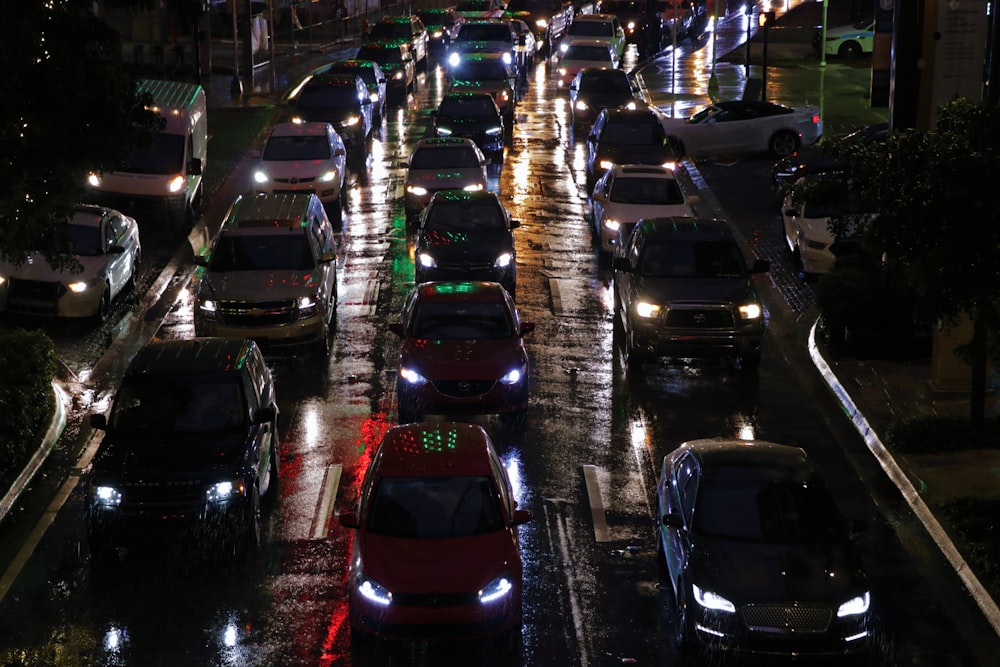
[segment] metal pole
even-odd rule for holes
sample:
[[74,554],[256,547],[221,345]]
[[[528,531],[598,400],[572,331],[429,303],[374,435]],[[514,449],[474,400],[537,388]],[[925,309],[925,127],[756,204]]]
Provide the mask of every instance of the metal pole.
[[767,60],[768,40],[769,26],[770,20],[763,28],[763,38],[762,61],[761,70],[762,68],[761,83],[761,101],[766,103],[767,99],[766,95],[767,73]]
[[243,92],[243,85],[240,77],[239,66],[239,59],[237,37],[238,33],[237,18],[237,0],[232,0],[231,4],[232,22],[233,56],[233,77],[230,90],[232,97],[241,97]]
[[753,7],[748,5],[746,18],[747,22],[746,50],[745,71],[746,77],[749,77],[750,71],[751,40],[751,24],[753,17]]
[[829,0],[823,0],[823,6],[822,23],[820,47],[821,56],[820,65],[822,67],[826,67],[826,51],[825,49],[827,33],[827,25]]

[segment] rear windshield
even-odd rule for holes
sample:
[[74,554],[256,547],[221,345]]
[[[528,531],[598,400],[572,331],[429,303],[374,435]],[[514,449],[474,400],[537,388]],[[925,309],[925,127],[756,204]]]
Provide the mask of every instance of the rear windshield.
[[378,22],[371,28],[369,37],[376,40],[381,39],[410,39],[412,35],[410,23],[392,22]]
[[613,34],[611,22],[587,21],[574,21],[569,28],[569,34],[575,36],[598,37],[607,37]]
[[595,61],[610,62],[611,58],[609,49],[605,46],[575,45],[571,44],[562,57],[565,60],[578,60]]
[[467,24],[462,26],[459,31],[457,41],[512,41],[512,32],[507,24],[501,23],[499,24]]
[[684,204],[684,196],[675,180],[662,178],[619,178],[614,181],[609,197],[612,202],[627,204],[650,205],[663,205]]
[[319,86],[304,89],[298,98],[298,105],[303,108],[353,108],[358,106],[359,100],[359,93],[355,87],[340,87]]
[[600,138],[602,142],[608,142],[618,145],[640,145],[646,147],[653,145],[662,145],[664,137],[662,126],[654,121],[647,122],[634,118],[612,121],[606,124]]

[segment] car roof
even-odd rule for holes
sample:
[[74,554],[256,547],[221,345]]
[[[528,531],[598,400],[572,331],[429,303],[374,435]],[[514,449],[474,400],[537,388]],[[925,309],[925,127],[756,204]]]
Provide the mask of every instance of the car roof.
[[475,147],[476,145],[472,139],[465,137],[432,137],[430,138],[424,138],[419,140],[414,149],[415,150],[422,148],[447,147]]
[[672,168],[659,165],[631,164],[615,164],[612,168],[612,172],[616,179],[631,178],[637,178],[660,177],[669,180],[676,180],[676,174]]
[[252,229],[259,230],[282,230],[299,233],[305,223],[303,212],[308,210],[310,200],[316,195],[306,194],[260,194],[240,196],[236,199],[223,225],[223,229],[227,231]]
[[607,115],[607,121],[624,122],[633,122],[639,119],[654,119],[658,124],[660,120],[658,113],[651,107],[645,105],[641,105],[631,109],[626,106],[611,108],[605,108],[600,112]]
[[[488,200],[492,202],[500,203],[499,197],[496,193],[487,190],[471,191],[467,191],[459,189],[448,189],[435,192],[430,201],[438,203],[445,201],[452,203],[474,202]],[[429,202],[428,206],[432,205]]]
[[217,372],[235,374],[243,367],[255,344],[249,339],[244,338],[208,337],[154,341],[142,347],[131,361],[126,372],[126,377],[134,377],[144,375],[187,375],[199,373]]
[[329,123],[325,122],[311,121],[305,121],[301,122],[285,122],[276,124],[272,129],[270,135],[272,137],[301,136],[326,136],[332,127]]
[[103,219],[108,215],[118,215],[124,218],[130,217],[113,209],[91,204],[77,204],[70,209],[69,224],[81,226],[99,227]]
[[660,239],[675,238],[679,235],[691,236],[708,240],[735,240],[735,235],[726,222],[722,220],[689,216],[668,216],[664,217],[646,218],[639,221],[637,227],[641,227],[647,238]]
[[364,59],[353,59],[347,59],[335,60],[324,67],[318,74],[323,74],[327,72],[334,74],[340,71],[347,72],[363,69],[369,69],[379,66],[375,61]]
[[475,424],[456,422],[424,422],[400,425],[390,428],[383,437],[376,454],[378,461],[377,474],[381,477],[407,477],[485,475],[492,477],[494,473],[490,460],[491,440],[482,427]]
[[364,84],[363,80],[358,74],[340,73],[334,73],[321,73],[313,76],[305,85],[302,89],[325,87],[329,88],[357,86],[358,81]]
[[684,442],[668,456],[678,456],[685,451],[691,452],[705,469],[725,467],[737,467],[765,471],[776,479],[803,480],[812,477],[817,472],[803,448],[761,440],[745,440],[722,438],[709,438]]
[[414,288],[417,293],[418,300],[423,303],[489,303],[504,302],[506,291],[500,283],[483,281],[433,281],[421,283]]

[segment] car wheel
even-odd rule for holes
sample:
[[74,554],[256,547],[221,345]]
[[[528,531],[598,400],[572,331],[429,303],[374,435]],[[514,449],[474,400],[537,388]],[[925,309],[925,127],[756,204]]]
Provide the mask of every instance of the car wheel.
[[785,130],[774,134],[770,140],[769,145],[771,153],[779,157],[784,157],[793,153],[799,148],[799,137],[793,132]]
[[343,193],[341,189],[341,193],[338,195],[337,199],[332,202],[329,207],[329,215],[331,223],[334,227],[339,228],[342,226],[343,218]]
[[134,254],[131,265],[131,272],[124,286],[124,292],[132,292],[136,287],[138,268],[141,257],[141,251],[137,250]]
[[244,556],[251,556],[257,552],[262,541],[263,525],[263,520],[260,502],[259,489],[255,481],[248,495],[248,505],[246,512],[244,534],[241,539],[240,550]]
[[110,315],[111,311],[111,297],[109,288],[106,286],[102,292],[95,314],[95,318],[102,323],[106,321]]
[[846,42],[839,47],[838,52],[839,57],[846,59],[854,59],[860,56],[862,52],[860,45],[856,42]]
[[759,368],[761,357],[761,352],[759,349],[742,355],[738,358],[739,369],[741,373],[748,374],[755,373]]
[[641,373],[643,364],[647,361],[647,353],[637,345],[632,334],[629,334],[626,339],[625,349],[626,367],[630,373]]
[[268,500],[272,501],[277,498],[277,494],[279,482],[278,440],[277,422],[271,423],[271,440],[268,470],[268,476],[267,487],[265,491],[265,495]]

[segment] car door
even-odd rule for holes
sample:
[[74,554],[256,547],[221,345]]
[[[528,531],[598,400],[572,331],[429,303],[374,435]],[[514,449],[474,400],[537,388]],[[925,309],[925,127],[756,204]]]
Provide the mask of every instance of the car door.
[[330,124],[327,134],[330,143],[332,160],[335,168],[337,170],[340,187],[343,188],[345,182],[346,172],[346,147],[342,138]]
[[613,174],[615,170],[608,170],[596,183],[591,196],[591,203],[592,223],[598,238],[602,230],[600,228],[605,209],[605,203],[610,193],[614,178]]
[[112,299],[120,292],[132,270],[133,255],[126,246],[125,252],[118,253],[110,251],[115,245],[127,245],[127,226],[124,220],[118,215],[110,215],[103,220],[101,233],[106,265],[107,279]]
[[587,162],[591,175],[596,176],[598,168],[597,161],[597,154],[601,135],[606,121],[607,115],[605,111],[601,111],[597,117],[587,137]]
[[611,44],[614,51],[617,55],[620,62],[623,58],[625,49],[625,34],[618,17],[614,16],[611,21],[612,25],[612,33]]
[[699,480],[699,468],[695,457],[690,454],[684,454],[675,465],[673,483],[670,497],[674,502],[670,510],[680,516],[682,527],[666,528],[665,553],[668,570],[676,591],[682,584],[682,578],[691,555],[692,545],[692,534]]

